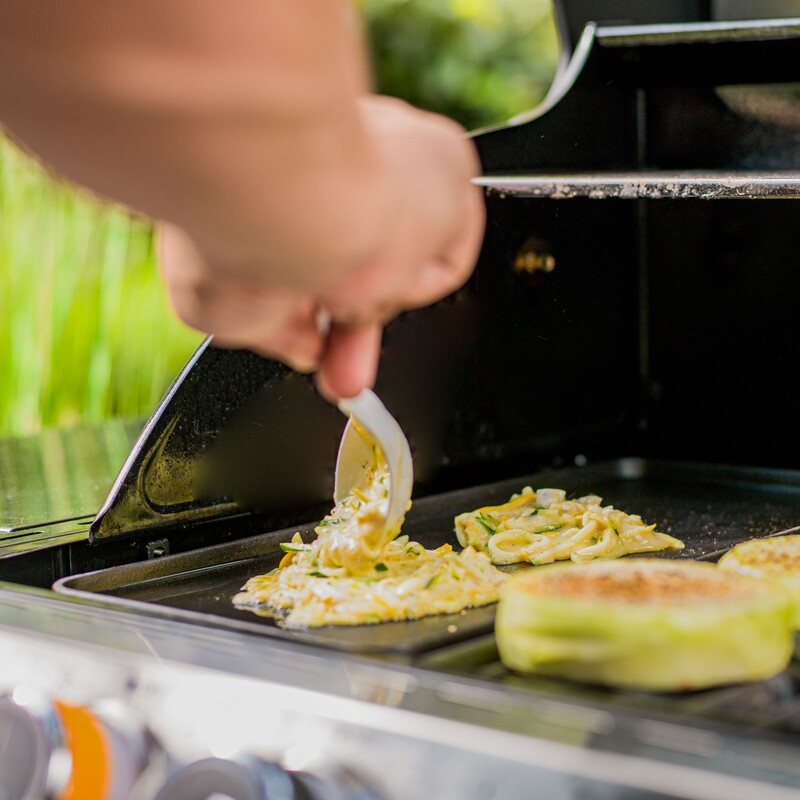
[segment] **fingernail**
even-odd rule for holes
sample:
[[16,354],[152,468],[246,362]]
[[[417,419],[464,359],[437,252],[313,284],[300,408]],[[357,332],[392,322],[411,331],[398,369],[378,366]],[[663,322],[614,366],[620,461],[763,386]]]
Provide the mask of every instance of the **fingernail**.
[[297,361],[292,361],[290,364],[295,371],[305,374],[313,373],[318,367],[317,362],[311,361],[304,361],[301,360]]

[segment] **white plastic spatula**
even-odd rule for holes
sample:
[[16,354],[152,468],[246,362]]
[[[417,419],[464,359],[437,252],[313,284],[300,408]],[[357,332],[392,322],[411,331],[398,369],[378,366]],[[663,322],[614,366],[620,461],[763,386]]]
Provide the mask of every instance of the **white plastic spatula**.
[[375,468],[374,444],[382,451],[388,467],[390,481],[387,516],[385,527],[388,534],[394,535],[398,532],[410,500],[413,482],[413,464],[408,442],[401,428],[376,395],[370,389],[364,389],[355,397],[338,401],[338,408],[350,418],[345,428],[339,447],[335,473],[334,500],[338,503],[354,487],[365,488],[371,479]]

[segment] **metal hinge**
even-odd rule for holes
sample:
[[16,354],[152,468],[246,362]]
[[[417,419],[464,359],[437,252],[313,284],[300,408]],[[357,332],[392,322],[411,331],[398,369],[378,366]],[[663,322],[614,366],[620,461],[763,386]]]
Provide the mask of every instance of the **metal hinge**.
[[148,542],[146,548],[148,560],[159,558],[169,555],[170,550],[168,538]]

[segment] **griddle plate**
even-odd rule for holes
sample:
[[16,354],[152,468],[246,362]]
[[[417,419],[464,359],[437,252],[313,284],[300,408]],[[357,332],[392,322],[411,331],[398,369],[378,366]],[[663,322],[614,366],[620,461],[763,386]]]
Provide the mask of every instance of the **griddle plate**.
[[[551,471],[421,499],[414,504],[403,531],[430,548],[448,542],[458,547],[453,531],[453,517],[460,512],[503,501],[524,486],[565,488],[569,495],[599,494],[606,503],[657,524],[659,530],[685,540],[685,550],[663,552],[662,557],[714,559],[738,541],[793,530],[800,521],[800,472],[657,462],[631,458],[599,464]],[[352,627],[328,627],[296,631],[281,628],[274,619],[232,606],[231,599],[250,576],[274,569],[283,555],[278,543],[289,540],[295,528],[191,552],[66,578],[55,584],[55,590],[143,611],[204,624],[222,626],[351,652],[376,653],[406,658],[492,632],[494,617],[494,606],[468,610],[458,615],[431,617],[416,621]],[[307,542],[313,537],[313,525],[301,530]]]

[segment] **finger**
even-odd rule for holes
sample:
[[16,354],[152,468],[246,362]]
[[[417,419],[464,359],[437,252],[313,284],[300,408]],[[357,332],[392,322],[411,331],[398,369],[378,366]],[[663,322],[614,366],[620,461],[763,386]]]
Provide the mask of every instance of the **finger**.
[[457,271],[462,270],[459,279],[463,282],[469,277],[476,262],[484,240],[486,221],[486,212],[484,192],[481,188],[475,186],[470,188],[467,198],[464,215],[464,223],[461,234],[445,249],[444,259],[453,264]]
[[313,307],[304,303],[300,307],[290,308],[275,305],[275,301],[271,298],[266,300],[261,309],[266,314],[262,324],[250,322],[243,328],[229,330],[227,334],[217,334],[214,341],[221,346],[244,348],[249,349],[263,356],[282,361],[297,371],[306,373],[314,371],[318,366],[325,349],[325,340],[318,327]]
[[197,276],[207,271],[208,266],[192,239],[178,226],[165,222],[161,222],[156,225],[155,232],[156,251],[158,263],[171,294],[176,287],[180,291],[185,284]]
[[482,191],[476,188],[468,197],[465,212],[465,220],[462,232],[458,238],[445,248],[438,258],[429,260],[403,294],[401,301],[404,308],[414,308],[426,305],[444,297],[461,287],[471,275],[479,254],[485,231],[485,207]]
[[391,316],[390,310],[409,282],[409,269],[400,267],[391,259],[379,259],[365,264],[343,280],[334,292],[327,293],[320,299],[333,318],[348,325],[358,326]]
[[304,373],[314,372],[318,367],[326,345],[318,332],[310,326],[293,326],[291,330],[286,330],[275,336],[257,336],[238,342],[236,346],[249,349],[265,357],[281,361],[296,371]]
[[376,323],[362,326],[347,326],[334,322],[329,333],[326,346],[316,378],[318,389],[322,395],[333,402],[341,398],[348,398],[354,396],[364,388],[373,386],[376,378],[381,342],[382,327]]
[[219,347],[246,348],[266,357],[278,359],[300,372],[310,372],[316,369],[324,349],[324,341],[316,322],[316,303],[311,296],[296,290],[251,285],[240,281],[220,281],[216,279],[190,237],[178,227],[163,223],[158,230],[158,245],[161,264],[174,308],[183,321],[196,329],[215,335],[214,344]]

